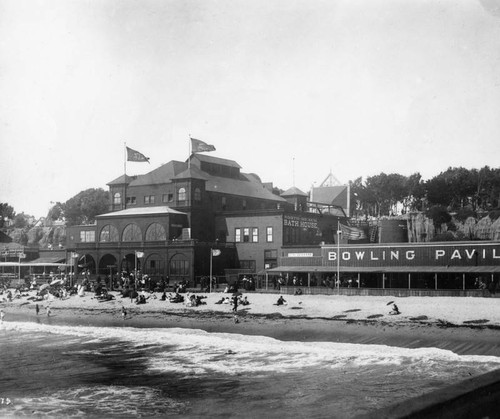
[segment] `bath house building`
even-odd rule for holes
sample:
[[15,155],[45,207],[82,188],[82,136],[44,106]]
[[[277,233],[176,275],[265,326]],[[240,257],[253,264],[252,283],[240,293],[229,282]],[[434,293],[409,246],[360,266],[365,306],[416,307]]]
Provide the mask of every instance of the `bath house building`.
[[[257,174],[243,172],[235,161],[194,153],[187,162],[172,161],[144,175],[133,176],[123,175],[108,183],[111,200],[110,212],[97,216],[95,224],[68,228],[67,237],[68,262],[76,267],[76,271],[87,270],[96,275],[105,275],[138,269],[152,277],[168,277],[171,282],[185,280],[195,285],[205,275],[226,276],[230,273],[246,272],[253,275],[276,266],[283,245],[318,245],[322,242],[333,243],[334,232],[339,219],[346,219],[345,212],[331,204],[332,212],[308,212],[307,194],[294,187],[279,195],[273,192],[272,183],[263,183]],[[221,252],[214,256],[214,248]]]

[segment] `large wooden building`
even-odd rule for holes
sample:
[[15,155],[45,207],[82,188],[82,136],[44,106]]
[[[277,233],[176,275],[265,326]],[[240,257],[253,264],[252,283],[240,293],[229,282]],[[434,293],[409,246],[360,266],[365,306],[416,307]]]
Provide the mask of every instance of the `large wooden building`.
[[[235,161],[194,153],[187,162],[172,161],[146,174],[138,176],[122,176],[108,183],[111,200],[110,212],[98,216],[95,225],[69,227],[67,235],[67,249],[79,267],[100,275],[138,269],[153,277],[167,277],[172,281],[187,280],[193,283],[200,277],[212,273],[219,276],[240,270],[254,274],[276,266],[279,253],[283,245],[318,244],[322,242],[333,243],[333,234],[339,219],[338,215],[307,213],[307,194],[293,187],[281,196],[273,193],[272,184],[262,182],[256,174],[243,173]],[[221,249],[220,256],[210,257],[213,248]]]

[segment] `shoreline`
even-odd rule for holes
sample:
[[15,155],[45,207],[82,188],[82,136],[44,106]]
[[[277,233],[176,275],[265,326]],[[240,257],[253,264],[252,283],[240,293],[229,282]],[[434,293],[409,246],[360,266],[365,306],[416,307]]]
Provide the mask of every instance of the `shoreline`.
[[52,306],[49,318],[43,310],[37,317],[32,306],[25,304],[3,308],[10,313],[5,321],[14,322],[36,322],[41,324],[67,326],[162,328],[175,328],[198,329],[211,333],[234,333],[269,337],[284,341],[323,342],[382,345],[409,348],[432,347],[451,351],[459,355],[483,355],[500,357],[500,327],[493,325],[459,325],[446,322],[429,323],[420,321],[392,322],[381,320],[357,320],[290,315],[286,316],[278,312],[270,313],[251,313],[243,311],[238,312],[238,324],[234,320],[234,313],[228,312],[190,309],[162,310],[143,310],[130,307],[128,317],[124,320],[116,307],[84,307],[72,308]]
[[[500,357],[500,299],[490,299],[455,297],[417,297],[393,298],[389,303],[387,297],[312,295],[286,295],[286,305],[277,306],[277,294],[244,293],[251,304],[238,307],[236,323],[231,304],[219,304],[221,297],[228,297],[232,294],[215,293],[203,295],[203,304],[196,307],[160,300],[161,293],[146,293],[147,304],[137,304],[129,298],[122,298],[120,292],[112,291],[113,300],[101,302],[90,292],[81,297],[76,295],[63,299],[57,299],[52,296],[42,301],[32,301],[37,292],[32,290],[9,302],[0,301],[0,307],[5,315],[5,322],[35,321],[42,324],[103,327],[182,328],[197,329],[217,333],[234,333],[265,336],[286,341],[324,341],[344,343],[384,345],[408,348],[433,347],[451,351],[461,355],[488,355]],[[393,301],[397,303],[402,315],[389,315]],[[127,311],[126,320],[122,318],[122,309]],[[36,314],[35,305],[39,305],[40,313]],[[51,316],[47,316],[46,311],[49,306]],[[187,301],[190,294],[184,294]]]

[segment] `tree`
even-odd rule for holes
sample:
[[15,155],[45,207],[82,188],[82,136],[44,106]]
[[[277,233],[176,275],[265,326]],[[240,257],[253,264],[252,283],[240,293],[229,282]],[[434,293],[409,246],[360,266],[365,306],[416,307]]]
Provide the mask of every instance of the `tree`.
[[14,221],[13,226],[16,228],[22,228],[20,229],[27,227],[29,223],[28,220],[29,217],[27,216],[23,213],[19,213],[14,217]]
[[62,206],[63,214],[68,226],[86,224],[90,224],[94,222],[97,215],[105,213],[109,210],[109,194],[101,188],[92,188],[81,192],[67,201]]
[[55,221],[60,220],[63,216],[64,211],[63,208],[63,204],[59,202],[58,202],[52,206],[49,210],[48,215],[47,213],[47,218],[53,221]]
[[446,207],[440,205],[437,205],[430,207],[427,213],[428,218],[432,219],[434,224],[435,229],[437,234],[441,233],[441,228],[442,224],[445,224],[450,222],[452,218],[448,211]]
[[421,174],[417,172],[409,176],[406,180],[406,196],[403,200],[403,205],[405,212],[418,210],[417,211],[424,209],[422,207],[423,198],[425,197],[426,193],[424,184],[422,180]]
[[0,203],[0,228],[4,227],[5,219],[10,219],[10,220],[14,219],[16,213],[15,212],[12,206],[11,206],[7,203]]

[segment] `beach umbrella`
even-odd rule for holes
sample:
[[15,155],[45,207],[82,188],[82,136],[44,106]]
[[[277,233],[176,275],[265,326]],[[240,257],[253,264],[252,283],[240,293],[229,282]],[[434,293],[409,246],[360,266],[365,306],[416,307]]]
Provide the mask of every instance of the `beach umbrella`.
[[49,284],[44,284],[40,286],[39,291],[43,291],[44,290],[50,286]]
[[394,301],[391,301],[386,304],[386,305],[390,305],[394,303]]
[[61,284],[63,283],[63,280],[61,279],[57,279],[53,280],[50,284],[52,287],[52,285]]

